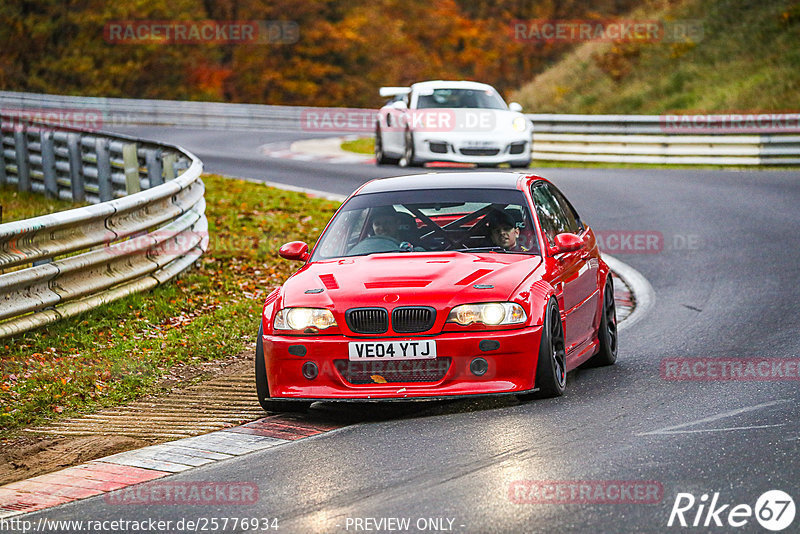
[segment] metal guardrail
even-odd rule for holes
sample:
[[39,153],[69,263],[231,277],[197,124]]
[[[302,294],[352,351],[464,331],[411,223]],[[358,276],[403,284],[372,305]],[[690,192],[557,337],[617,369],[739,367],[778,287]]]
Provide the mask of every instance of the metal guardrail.
[[18,189],[81,202],[89,202],[88,206],[29,219],[0,224],[0,338],[24,332],[166,282],[193,264],[208,247],[208,238],[201,160],[178,147],[139,140],[131,137],[58,128],[43,124],[32,124],[0,113],[0,185],[12,185]]
[[[631,115],[563,115],[529,114],[534,126],[533,160],[667,164],[768,165],[800,165],[800,113],[785,114],[723,115]],[[681,118],[700,118],[699,125],[683,126]]]
[[[533,160],[552,161],[674,164],[769,165],[800,165],[800,113],[782,114],[784,123],[790,123],[792,127],[727,128],[718,127],[731,119],[731,115],[703,115],[707,128],[671,128],[666,115],[576,115],[528,114],[534,125]],[[147,125],[201,128],[334,133],[373,133],[373,110],[342,108],[321,108],[156,100],[80,97],[9,92],[0,92],[0,109],[31,110],[38,113],[48,110],[58,113],[73,110],[96,115],[104,127]],[[344,119],[324,121],[339,113]],[[325,124],[324,130],[314,130],[319,124]]]
[[[114,127],[148,125],[199,128],[289,131],[306,131],[302,121],[304,111],[312,108],[296,106],[270,106],[250,104],[111,98],[99,97],[81,97],[0,91],[0,110],[12,111],[29,110],[41,115],[51,109],[56,115],[51,117],[51,121],[76,120],[108,130]],[[73,109],[82,115],[72,118],[65,116]],[[363,112],[368,110],[353,110]]]

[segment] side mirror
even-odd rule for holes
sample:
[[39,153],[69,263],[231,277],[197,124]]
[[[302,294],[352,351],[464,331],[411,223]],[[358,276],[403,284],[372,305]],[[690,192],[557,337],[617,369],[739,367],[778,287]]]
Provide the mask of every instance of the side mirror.
[[562,233],[557,235],[554,240],[555,244],[556,253],[563,253],[572,252],[581,249],[583,246],[583,240],[578,235],[571,233]]
[[399,100],[394,102],[390,105],[393,109],[402,110],[407,110],[408,108],[406,102],[403,100]]
[[509,110],[515,112],[519,112],[521,113],[523,109],[521,105],[519,103],[515,102],[511,102],[510,104],[509,102]]
[[280,247],[279,254],[283,259],[306,261],[310,256],[308,250],[308,246],[305,242],[299,241],[295,241],[293,242],[287,243]]

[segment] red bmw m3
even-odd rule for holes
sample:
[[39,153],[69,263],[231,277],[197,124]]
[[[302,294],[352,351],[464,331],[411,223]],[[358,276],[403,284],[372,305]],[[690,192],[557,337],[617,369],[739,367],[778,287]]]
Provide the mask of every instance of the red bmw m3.
[[480,395],[516,394],[523,399],[563,395],[567,372],[589,360],[594,365],[613,365],[617,354],[617,332],[613,287],[608,267],[601,259],[593,232],[562,193],[548,180],[534,175],[506,172],[427,173],[374,180],[360,187],[340,206],[311,252],[306,242],[291,242],[280,248],[280,256],[306,264],[266,298],[258,333],[255,374],[259,401],[266,411],[300,411],[316,400],[411,400]]

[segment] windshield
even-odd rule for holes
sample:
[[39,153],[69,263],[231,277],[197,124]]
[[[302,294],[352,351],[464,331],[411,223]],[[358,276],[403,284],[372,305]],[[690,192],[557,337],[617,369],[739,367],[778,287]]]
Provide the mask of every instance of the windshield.
[[539,254],[538,248],[529,210],[523,193],[516,190],[482,189],[434,189],[426,190],[356,195],[340,209],[316,246],[311,261],[317,261],[341,257],[386,253],[412,253],[450,251],[465,251],[528,254]]
[[508,108],[502,98],[492,89],[485,90],[467,89],[434,89],[434,90],[419,94],[416,109],[441,108],[479,108],[504,110]]

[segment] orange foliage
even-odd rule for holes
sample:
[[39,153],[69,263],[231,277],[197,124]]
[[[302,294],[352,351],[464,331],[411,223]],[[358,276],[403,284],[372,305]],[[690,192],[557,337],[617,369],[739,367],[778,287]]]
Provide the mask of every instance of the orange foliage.
[[[42,0],[34,10],[16,2],[0,4],[0,20],[7,21],[0,30],[0,81],[0,89],[107,96],[187,99],[298,105],[371,107],[382,103],[376,92],[380,85],[403,85],[427,79],[470,79],[489,82],[503,93],[523,85],[572,45],[523,42],[515,40],[511,28],[514,21],[548,18],[612,17],[626,12],[635,0],[598,1],[570,0],[537,3],[514,0],[279,0],[223,0],[216,2],[193,0],[119,0],[110,4],[93,0],[72,3],[68,10],[58,0]],[[103,40],[103,25],[118,20],[147,20],[290,21],[297,25],[297,41],[292,43],[116,44]]]

